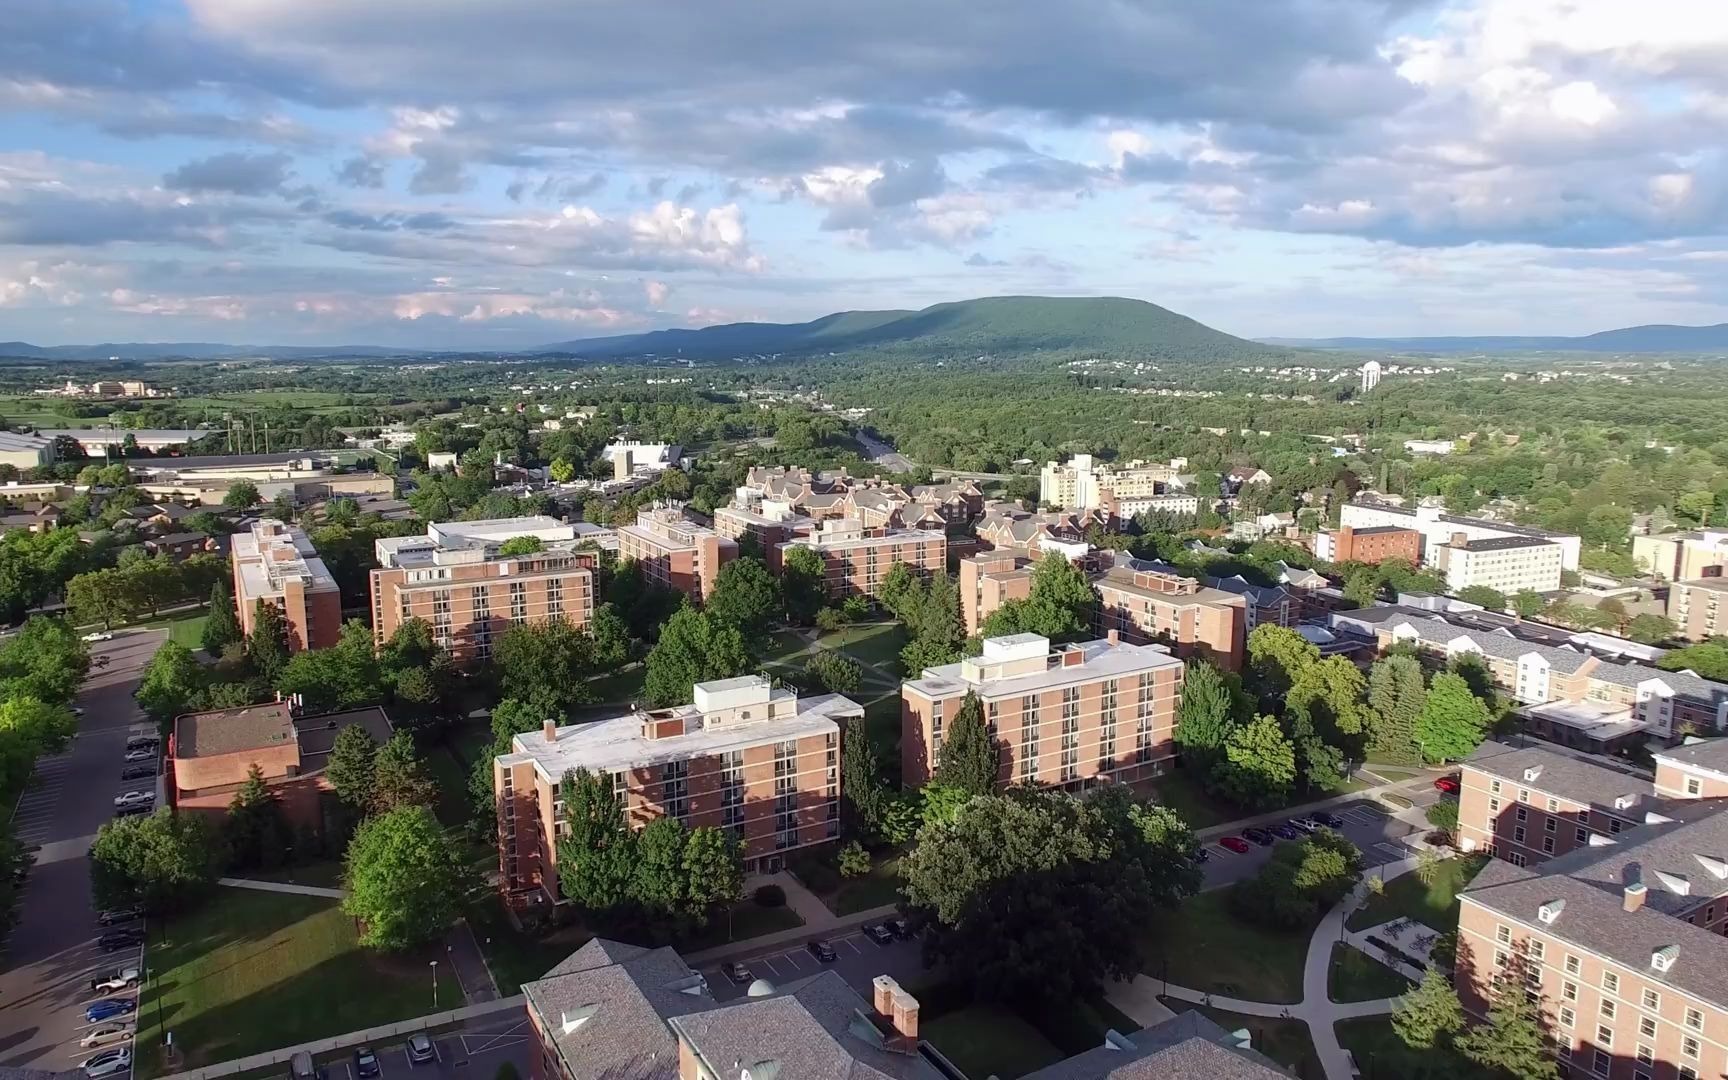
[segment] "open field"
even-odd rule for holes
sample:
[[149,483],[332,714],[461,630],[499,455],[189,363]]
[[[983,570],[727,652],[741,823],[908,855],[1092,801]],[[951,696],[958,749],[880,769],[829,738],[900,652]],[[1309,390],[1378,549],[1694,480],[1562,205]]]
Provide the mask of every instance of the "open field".
[[974,1004],[938,1017],[921,1025],[920,1034],[970,1077],[998,1076],[1003,1080],[1009,1080],[1052,1064],[1066,1056],[1051,1042],[1016,1014],[1000,1006],[985,1004]]
[[1371,897],[1368,902],[1348,917],[1347,926],[1353,930],[1365,929],[1400,917],[1406,917],[1443,933],[1457,930],[1459,905],[1457,896],[1485,865],[1486,859],[1480,856],[1461,856],[1438,863],[1432,884],[1424,884],[1418,874],[1413,872],[1402,875],[1388,883],[1380,895]]
[[1269,1002],[1296,1002],[1302,1000],[1302,977],[1311,928],[1305,927],[1287,932],[1275,931],[1237,919],[1229,910],[1229,889],[1195,895],[1173,911],[1165,913],[1147,936],[1144,969],[1147,975],[1198,990]]

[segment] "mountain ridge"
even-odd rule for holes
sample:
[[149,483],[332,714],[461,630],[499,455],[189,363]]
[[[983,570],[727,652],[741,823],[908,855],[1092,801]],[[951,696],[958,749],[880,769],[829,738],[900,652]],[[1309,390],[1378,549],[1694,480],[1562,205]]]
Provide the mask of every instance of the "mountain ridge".
[[1613,329],[1580,336],[1509,335],[1505,336],[1427,336],[1383,338],[1357,337],[1316,338],[1266,338],[1261,341],[1288,347],[1353,351],[1389,350],[1436,353],[1554,351],[1639,353],[1728,351],[1728,323],[1693,326],[1674,324],[1647,324]]

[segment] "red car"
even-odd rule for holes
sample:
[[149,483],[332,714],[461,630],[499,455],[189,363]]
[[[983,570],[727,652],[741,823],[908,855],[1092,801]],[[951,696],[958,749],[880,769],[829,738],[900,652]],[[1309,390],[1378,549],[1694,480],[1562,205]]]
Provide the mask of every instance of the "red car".
[[1232,852],[1245,853],[1250,850],[1250,844],[1245,839],[1235,836],[1230,836],[1219,839],[1218,843]]
[[1458,779],[1453,776],[1443,776],[1436,779],[1432,785],[1437,789],[1448,794],[1457,794],[1461,788]]

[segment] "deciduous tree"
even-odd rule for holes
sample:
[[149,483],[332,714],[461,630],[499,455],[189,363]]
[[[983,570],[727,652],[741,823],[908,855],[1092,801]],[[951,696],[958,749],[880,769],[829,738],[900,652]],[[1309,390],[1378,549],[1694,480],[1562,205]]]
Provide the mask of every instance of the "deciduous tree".
[[1238,727],[1231,732],[1224,743],[1224,757],[1211,772],[1211,783],[1222,795],[1242,805],[1252,807],[1268,807],[1282,804],[1288,797],[1296,776],[1295,749],[1274,717],[1263,715],[1252,722]]
[[222,503],[225,508],[232,510],[245,510],[254,507],[261,501],[259,490],[255,484],[246,480],[237,480],[232,483],[225,494]]
[[815,692],[848,694],[857,690],[861,682],[862,672],[861,666],[857,661],[835,649],[823,649],[813,654],[806,660],[804,668],[805,682]]
[[694,683],[739,676],[749,669],[751,660],[743,638],[737,628],[687,606],[678,611],[666,624],[657,643],[646,659],[644,694],[654,705],[667,706],[690,702]]
[[712,913],[721,907],[735,903],[742,899],[744,877],[740,842],[729,830],[711,827],[701,827],[691,830],[684,847],[683,860],[686,914],[700,925],[705,924]]
[[150,718],[163,725],[191,709],[206,680],[204,669],[186,646],[170,639],[159,646],[145,670],[134,696],[140,706]]
[[90,871],[93,896],[97,905],[108,910],[141,906],[149,913],[159,915],[184,911],[212,888],[221,868],[222,848],[206,819],[196,814],[176,815],[164,808],[149,816],[114,819],[102,825],[90,850]]
[[781,605],[779,587],[760,559],[740,557],[728,563],[716,577],[713,591],[704,604],[704,610],[711,616],[738,628],[748,640],[763,633]]
[[501,691],[506,696],[534,702],[552,714],[564,714],[593,701],[595,697],[586,682],[586,677],[596,669],[593,642],[587,631],[573,626],[564,618],[554,618],[545,622],[517,624],[506,631],[493,646],[493,661]]
[[1491,721],[1488,709],[1471,691],[1469,684],[1459,675],[1448,672],[1434,676],[1417,725],[1416,736],[1425,760],[1434,763],[1463,759],[1480,744]]
[[781,603],[787,619],[797,625],[810,625],[826,602],[825,569],[822,557],[807,547],[796,545],[786,549],[783,556],[780,580]]
[[403,806],[362,823],[347,851],[345,881],[348,892],[342,903],[344,912],[362,921],[364,928],[360,943],[378,949],[401,950],[441,937],[459,915],[467,882],[462,864],[445,831],[426,806]]
[[557,844],[557,862],[561,892],[584,912],[601,920],[616,912],[630,897],[635,840],[625,822],[622,806],[611,790],[609,781],[582,768],[566,774],[559,788],[568,832]]
[[1249,690],[1259,698],[1263,707],[1274,708],[1281,704],[1302,671],[1319,660],[1319,649],[1294,630],[1265,622],[1257,627],[1247,636],[1248,666],[1245,680]]

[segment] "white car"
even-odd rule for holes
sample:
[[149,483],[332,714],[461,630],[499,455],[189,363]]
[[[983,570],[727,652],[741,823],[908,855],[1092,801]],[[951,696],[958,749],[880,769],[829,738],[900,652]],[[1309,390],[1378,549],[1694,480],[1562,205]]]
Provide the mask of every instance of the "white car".
[[81,640],[87,643],[103,642],[113,640],[114,634],[109,631],[97,631],[83,635]]
[[152,761],[158,753],[155,747],[141,748],[128,751],[123,758],[126,763]]
[[141,973],[137,967],[129,967],[118,970],[105,978],[92,981],[92,992],[99,992],[122,991],[130,988],[139,982]]
[[81,1063],[81,1067],[87,1077],[96,1078],[112,1076],[127,1072],[131,1065],[131,1050],[127,1047],[117,1047],[95,1055]]
[[114,806],[119,807],[125,807],[152,803],[155,798],[154,793],[146,791],[129,791],[114,798]]
[[134,1037],[134,1031],[131,1025],[124,1023],[107,1023],[91,1028],[79,1041],[80,1048],[93,1049],[116,1043],[128,1042]]

